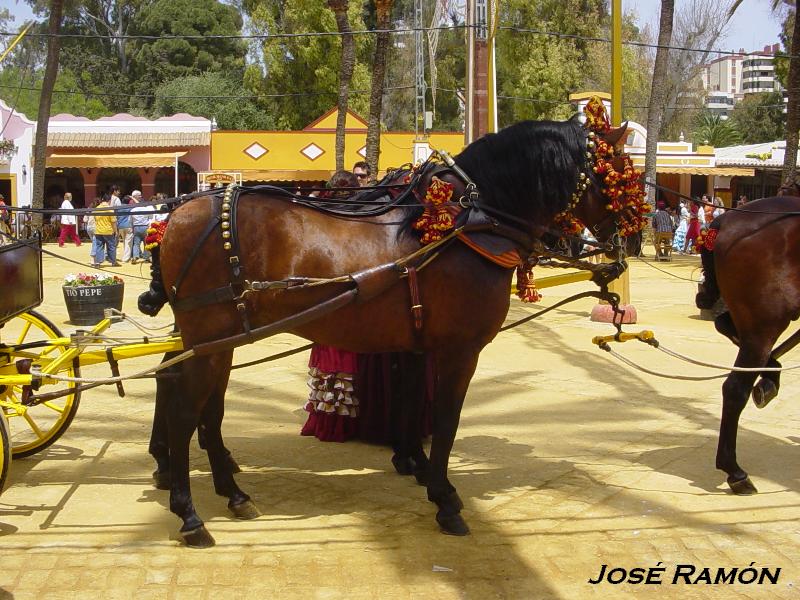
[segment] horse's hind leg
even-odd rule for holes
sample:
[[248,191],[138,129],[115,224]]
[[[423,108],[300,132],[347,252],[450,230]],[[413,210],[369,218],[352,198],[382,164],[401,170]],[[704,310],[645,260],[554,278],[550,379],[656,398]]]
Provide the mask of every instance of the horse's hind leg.
[[260,516],[259,511],[248,495],[239,488],[234,479],[233,474],[238,471],[238,467],[231,457],[230,452],[225,448],[221,432],[221,427],[224,415],[224,397],[227,381],[221,382],[211,395],[202,415],[205,444],[211,466],[215,490],[218,495],[229,498],[228,507],[235,516],[240,519],[252,519]]
[[436,519],[442,531],[447,534],[456,535],[467,535],[470,529],[460,514],[463,504],[454,487],[447,478],[448,461],[457,429],[465,395],[477,364],[479,352],[462,348],[454,349],[439,350],[436,357],[437,379],[434,406],[434,420],[427,488],[428,499],[436,504],[438,508]]
[[[166,490],[170,489],[168,432],[167,413],[169,400],[180,393],[176,384],[180,373],[181,365],[177,364],[159,372],[156,381],[156,393],[154,415],[149,448],[149,452],[156,461],[156,469],[153,473],[154,484],[157,489]],[[174,352],[165,354],[162,363],[179,354]]]
[[426,355],[421,353],[407,353],[400,357],[400,401],[394,403],[392,414],[396,428],[393,436],[392,445],[394,452],[392,462],[397,472],[402,475],[414,475],[420,485],[426,485],[429,462],[422,445],[422,422],[426,380]]
[[[716,462],[716,467],[728,473],[727,481],[733,492],[740,495],[746,495],[758,493],[747,474],[738,464],[736,456],[736,445],[739,417],[746,403],[756,377],[757,372],[740,372],[732,371],[722,385],[723,399],[723,406]],[[736,367],[762,367],[768,362],[774,338],[766,340],[762,339],[755,343],[747,343],[743,342],[735,363]]]

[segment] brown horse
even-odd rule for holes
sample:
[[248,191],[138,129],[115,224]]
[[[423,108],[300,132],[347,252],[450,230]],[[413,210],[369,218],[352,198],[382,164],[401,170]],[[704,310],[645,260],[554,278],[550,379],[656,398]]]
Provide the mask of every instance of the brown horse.
[[[711,308],[721,296],[728,309],[715,319],[715,328],[740,348],[734,366],[747,368],[780,367],[779,358],[800,342],[800,336],[797,332],[776,348],[776,340],[800,314],[800,270],[796,267],[800,261],[800,197],[773,197],[750,202],[740,211],[728,211],[712,223],[711,229],[716,231],[712,249],[701,247],[701,254],[705,279],[696,298],[698,308]],[[742,372],[732,371],[722,385],[723,405],[716,461],[716,467],[728,473],[727,482],[735,494],[755,494],[757,490],[737,461],[736,444],[739,418],[750,393],[757,407],[762,408],[778,394],[780,372],[762,372],[759,381],[755,383],[760,372]]]
[[[193,506],[190,492],[188,442],[200,421],[204,426],[216,493],[229,498],[228,506],[238,518],[254,518],[259,512],[233,479],[233,468],[221,436],[224,397],[231,365],[232,346],[252,340],[253,332],[338,297],[357,284],[356,302],[279,327],[313,341],[361,353],[396,351],[425,352],[434,358],[437,375],[432,443],[429,462],[418,439],[412,454],[430,499],[438,508],[436,519],[444,532],[463,536],[470,530],[459,514],[463,503],[447,478],[447,467],[465,395],[482,348],[495,337],[508,311],[512,270],[502,267],[455,239],[409,265],[421,267],[414,287],[400,277],[408,272],[395,262],[421,248],[409,225],[421,212],[420,204],[432,179],[427,168],[412,180],[406,203],[391,204],[384,213],[354,218],[317,211],[304,200],[269,188],[246,189],[238,196],[193,198],[173,211],[160,248],[161,280],[169,294],[185,346],[198,352],[180,367],[174,389],[181,393],[168,404],[170,509],[184,521],[180,531],[189,545],[203,547],[214,543]],[[622,213],[612,213],[590,169],[594,141],[576,119],[566,122],[524,122],[476,141],[457,157],[453,168],[440,167],[436,176],[454,186],[453,200],[465,207],[456,224],[469,223],[483,212],[490,229],[481,234],[518,248],[523,256],[535,251],[535,240],[549,227],[557,213],[568,210],[592,228],[601,243],[610,238]],[[325,285],[292,285],[289,277],[341,278]],[[262,291],[242,292],[254,281],[279,283]],[[422,327],[415,326],[419,311],[412,315],[411,304],[425,306]],[[616,144],[624,131],[619,128],[603,135],[610,144]]]

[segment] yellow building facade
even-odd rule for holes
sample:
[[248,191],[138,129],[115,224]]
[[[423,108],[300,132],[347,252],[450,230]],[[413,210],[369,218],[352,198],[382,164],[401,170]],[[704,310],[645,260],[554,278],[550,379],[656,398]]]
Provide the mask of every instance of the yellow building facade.
[[[338,112],[335,107],[300,131],[213,131],[211,137],[211,167],[213,171],[241,175],[241,181],[327,181],[335,170],[335,143]],[[389,169],[413,162],[416,136],[413,132],[381,132],[378,178]],[[366,160],[366,145],[367,123],[355,113],[348,111],[345,129],[345,168],[350,170],[355,162]],[[425,139],[431,149],[439,149],[456,155],[464,148],[464,133],[451,133],[430,133]]]

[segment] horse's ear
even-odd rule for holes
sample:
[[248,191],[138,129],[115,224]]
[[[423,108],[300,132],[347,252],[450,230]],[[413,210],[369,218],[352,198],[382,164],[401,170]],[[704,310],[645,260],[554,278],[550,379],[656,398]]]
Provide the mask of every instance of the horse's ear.
[[607,133],[603,137],[606,142],[612,146],[616,147],[627,131],[628,127],[628,122],[624,122],[620,127],[612,129]]

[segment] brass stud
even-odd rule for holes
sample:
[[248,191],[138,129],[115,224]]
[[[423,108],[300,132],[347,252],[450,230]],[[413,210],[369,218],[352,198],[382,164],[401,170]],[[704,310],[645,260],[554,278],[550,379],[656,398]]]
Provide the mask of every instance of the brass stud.
[[226,221],[223,221],[221,224],[221,228],[224,230],[226,230],[230,229],[230,223]]
[[223,231],[222,233],[222,237],[225,239],[229,239],[231,236],[231,232],[229,231]]
[[228,212],[222,212],[221,217],[223,220],[227,220],[230,219],[230,213]]
[[596,136],[595,132],[594,131],[590,131],[588,134],[588,137],[591,138],[595,138]]
[[590,140],[590,141],[587,142],[587,147],[591,149],[594,149],[595,147],[595,142]]
[[225,211],[229,211],[231,207],[230,203],[226,202],[222,204],[222,210]]
[[587,178],[587,177],[586,173],[582,172],[581,172],[579,176],[581,180],[586,180]]
[[226,250],[230,250],[232,246],[230,242],[226,242],[223,244],[223,248]]
[[586,157],[588,158],[592,158],[592,153],[587,151],[586,153]]

